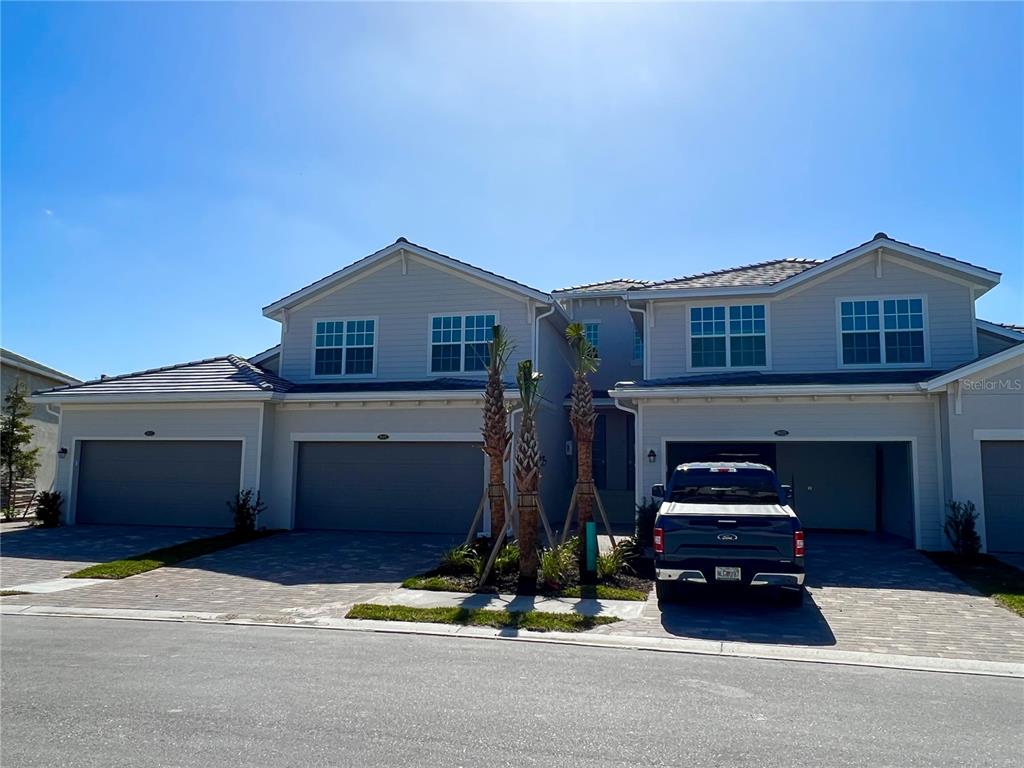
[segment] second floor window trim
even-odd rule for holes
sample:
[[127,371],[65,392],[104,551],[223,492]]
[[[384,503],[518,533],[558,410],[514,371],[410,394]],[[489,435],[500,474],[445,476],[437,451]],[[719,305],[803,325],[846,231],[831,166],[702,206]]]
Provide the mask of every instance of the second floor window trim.
[[592,345],[598,358],[600,358],[600,321],[585,321],[583,324],[584,332],[586,340]]
[[841,298],[837,300],[838,365],[844,368],[861,368],[907,366],[926,366],[930,364],[930,354],[927,325],[927,302],[924,296],[880,296]]
[[768,320],[768,308],[766,303],[748,303],[750,304],[690,305],[688,309],[687,324],[689,347],[688,369],[698,371],[714,371],[738,369],[749,370],[767,369],[769,365]]
[[312,376],[319,378],[367,378],[376,376],[377,366],[377,347],[378,317],[360,317],[356,318],[341,318],[317,319],[313,321],[313,347]]
[[433,375],[446,375],[464,373],[485,373],[489,362],[488,343],[493,339],[493,326],[500,322],[498,312],[483,311],[477,312],[443,313],[430,315],[428,322],[428,374]]
[[644,338],[642,329],[638,327],[634,326],[632,354],[632,362],[635,364],[641,364],[644,359]]

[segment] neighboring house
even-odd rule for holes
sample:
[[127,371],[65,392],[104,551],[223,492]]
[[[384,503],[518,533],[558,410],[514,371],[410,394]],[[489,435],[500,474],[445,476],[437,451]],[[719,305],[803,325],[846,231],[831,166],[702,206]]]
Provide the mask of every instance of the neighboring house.
[[508,367],[508,398],[516,403],[516,363],[531,357],[542,374],[545,400],[538,419],[544,467],[542,499],[551,517],[563,516],[570,492],[565,445],[572,435],[560,401],[572,384],[564,331],[569,320],[550,295],[401,239],[393,244],[264,308],[264,315],[281,323],[281,344],[249,360],[230,356],[101,380],[42,394],[37,400],[61,405],[62,443],[70,452],[59,471],[59,485],[69,499],[68,518],[77,522],[230,525],[226,503],[240,487],[259,489],[268,506],[260,524],[275,528],[325,528],[466,533],[484,490],[485,466],[481,448],[482,400],[490,328],[500,322],[515,345]]
[[[19,381],[28,393],[38,390],[80,383],[76,378],[6,349],[0,349],[0,397],[4,397]],[[32,413],[28,420],[33,430],[33,440],[29,447],[40,447],[37,457],[39,465],[34,482],[35,490],[49,490],[53,484],[57,459],[59,420],[55,412],[51,412],[44,403],[32,403]]]
[[756,459],[772,465],[796,490],[796,507],[808,528],[883,532],[905,538],[921,549],[946,549],[942,526],[948,499],[972,500],[978,507],[982,540],[993,550],[1024,550],[1024,395],[1020,390],[1024,332],[975,319],[975,301],[1001,279],[991,271],[880,235],[829,260],[778,260],[659,282],[622,279],[545,293],[402,240],[264,308],[281,326],[281,343],[247,360],[232,355],[40,393],[35,400],[61,406],[61,445],[69,450],[59,467],[57,486],[69,497],[69,521],[229,525],[225,501],[240,488],[258,488],[268,505],[263,526],[464,533],[483,492],[484,468],[480,437],[485,342],[491,323],[500,322],[517,343],[508,374],[510,400],[516,362],[531,357],[545,378],[539,429],[544,457],[542,499],[552,520],[562,521],[575,467],[565,404],[572,380],[564,331],[570,321],[582,322],[602,359],[594,381],[598,418],[594,450],[594,479],[616,523],[629,524],[636,504],[681,461],[712,458]]
[[[614,405],[634,427],[633,488],[637,503],[680,462],[715,458],[760,460],[776,468],[783,481],[794,485],[798,512],[808,528],[883,532],[906,538],[922,549],[946,549],[943,524],[948,499],[971,500],[978,506],[982,538],[991,549],[1024,551],[1024,394],[1020,387],[1024,336],[1017,329],[975,320],[975,301],[1000,282],[998,273],[894,240],[880,232],[870,241],[826,261],[777,260],[654,283],[617,280],[553,292],[573,319],[615,329],[614,347],[625,345],[632,319],[643,356],[639,372],[611,387],[604,413],[610,424]],[[619,353],[613,363],[617,375],[633,362]]]

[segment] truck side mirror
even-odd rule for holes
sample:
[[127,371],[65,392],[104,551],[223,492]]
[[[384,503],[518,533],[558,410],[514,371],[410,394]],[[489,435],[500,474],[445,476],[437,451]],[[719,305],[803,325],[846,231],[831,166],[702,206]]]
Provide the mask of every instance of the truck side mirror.
[[783,497],[786,502],[792,502],[794,497],[793,487],[790,485],[782,485],[781,488],[783,493]]
[[653,485],[651,490],[651,494],[653,498],[663,499],[665,496],[665,489],[664,484],[658,484]]

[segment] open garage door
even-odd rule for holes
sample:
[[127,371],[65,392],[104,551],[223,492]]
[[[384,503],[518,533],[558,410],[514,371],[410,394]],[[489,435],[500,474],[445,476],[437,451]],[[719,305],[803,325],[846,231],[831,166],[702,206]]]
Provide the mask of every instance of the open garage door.
[[985,521],[987,549],[994,552],[1024,552],[1024,441],[982,441],[981,446]]
[[95,441],[83,441],[80,445],[75,519],[76,523],[228,527],[233,524],[228,504],[239,491],[242,449],[241,441]]
[[483,492],[484,478],[484,456],[479,443],[447,442],[370,443],[354,442],[305,442],[299,444],[295,513],[295,528],[466,534]]
[[794,506],[805,528],[826,530],[882,531],[913,540],[913,493],[909,443],[833,442],[787,442],[772,443],[668,442],[666,453],[669,473],[680,463],[696,461],[749,461],[768,465],[776,471],[782,483],[794,487]]

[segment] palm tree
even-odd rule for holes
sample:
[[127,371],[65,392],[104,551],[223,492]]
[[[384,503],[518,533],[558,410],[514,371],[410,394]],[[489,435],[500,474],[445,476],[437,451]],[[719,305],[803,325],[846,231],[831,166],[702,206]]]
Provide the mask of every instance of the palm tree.
[[537,529],[538,517],[537,497],[539,482],[539,460],[540,456],[535,419],[539,398],[539,385],[541,374],[533,370],[532,361],[524,360],[518,364],[517,381],[519,387],[522,417],[519,434],[516,444],[514,466],[519,524],[519,547],[520,553],[518,590],[522,595],[535,593],[539,566]]
[[510,354],[513,348],[501,325],[495,325],[492,330],[492,339],[489,345],[488,377],[484,395],[484,425],[482,429],[484,444],[483,449],[488,458],[489,482],[487,493],[489,497],[492,535],[497,538],[503,537],[505,528],[505,490],[504,465],[508,448],[512,435],[508,427],[508,411],[504,398],[503,374]]
[[596,417],[593,402],[593,393],[587,377],[596,371],[600,362],[597,349],[587,340],[584,328],[580,323],[571,323],[566,330],[566,337],[574,354],[574,380],[571,392],[570,420],[577,446],[577,486],[576,490],[578,530],[582,536],[585,524],[593,518],[593,486],[592,444]]

